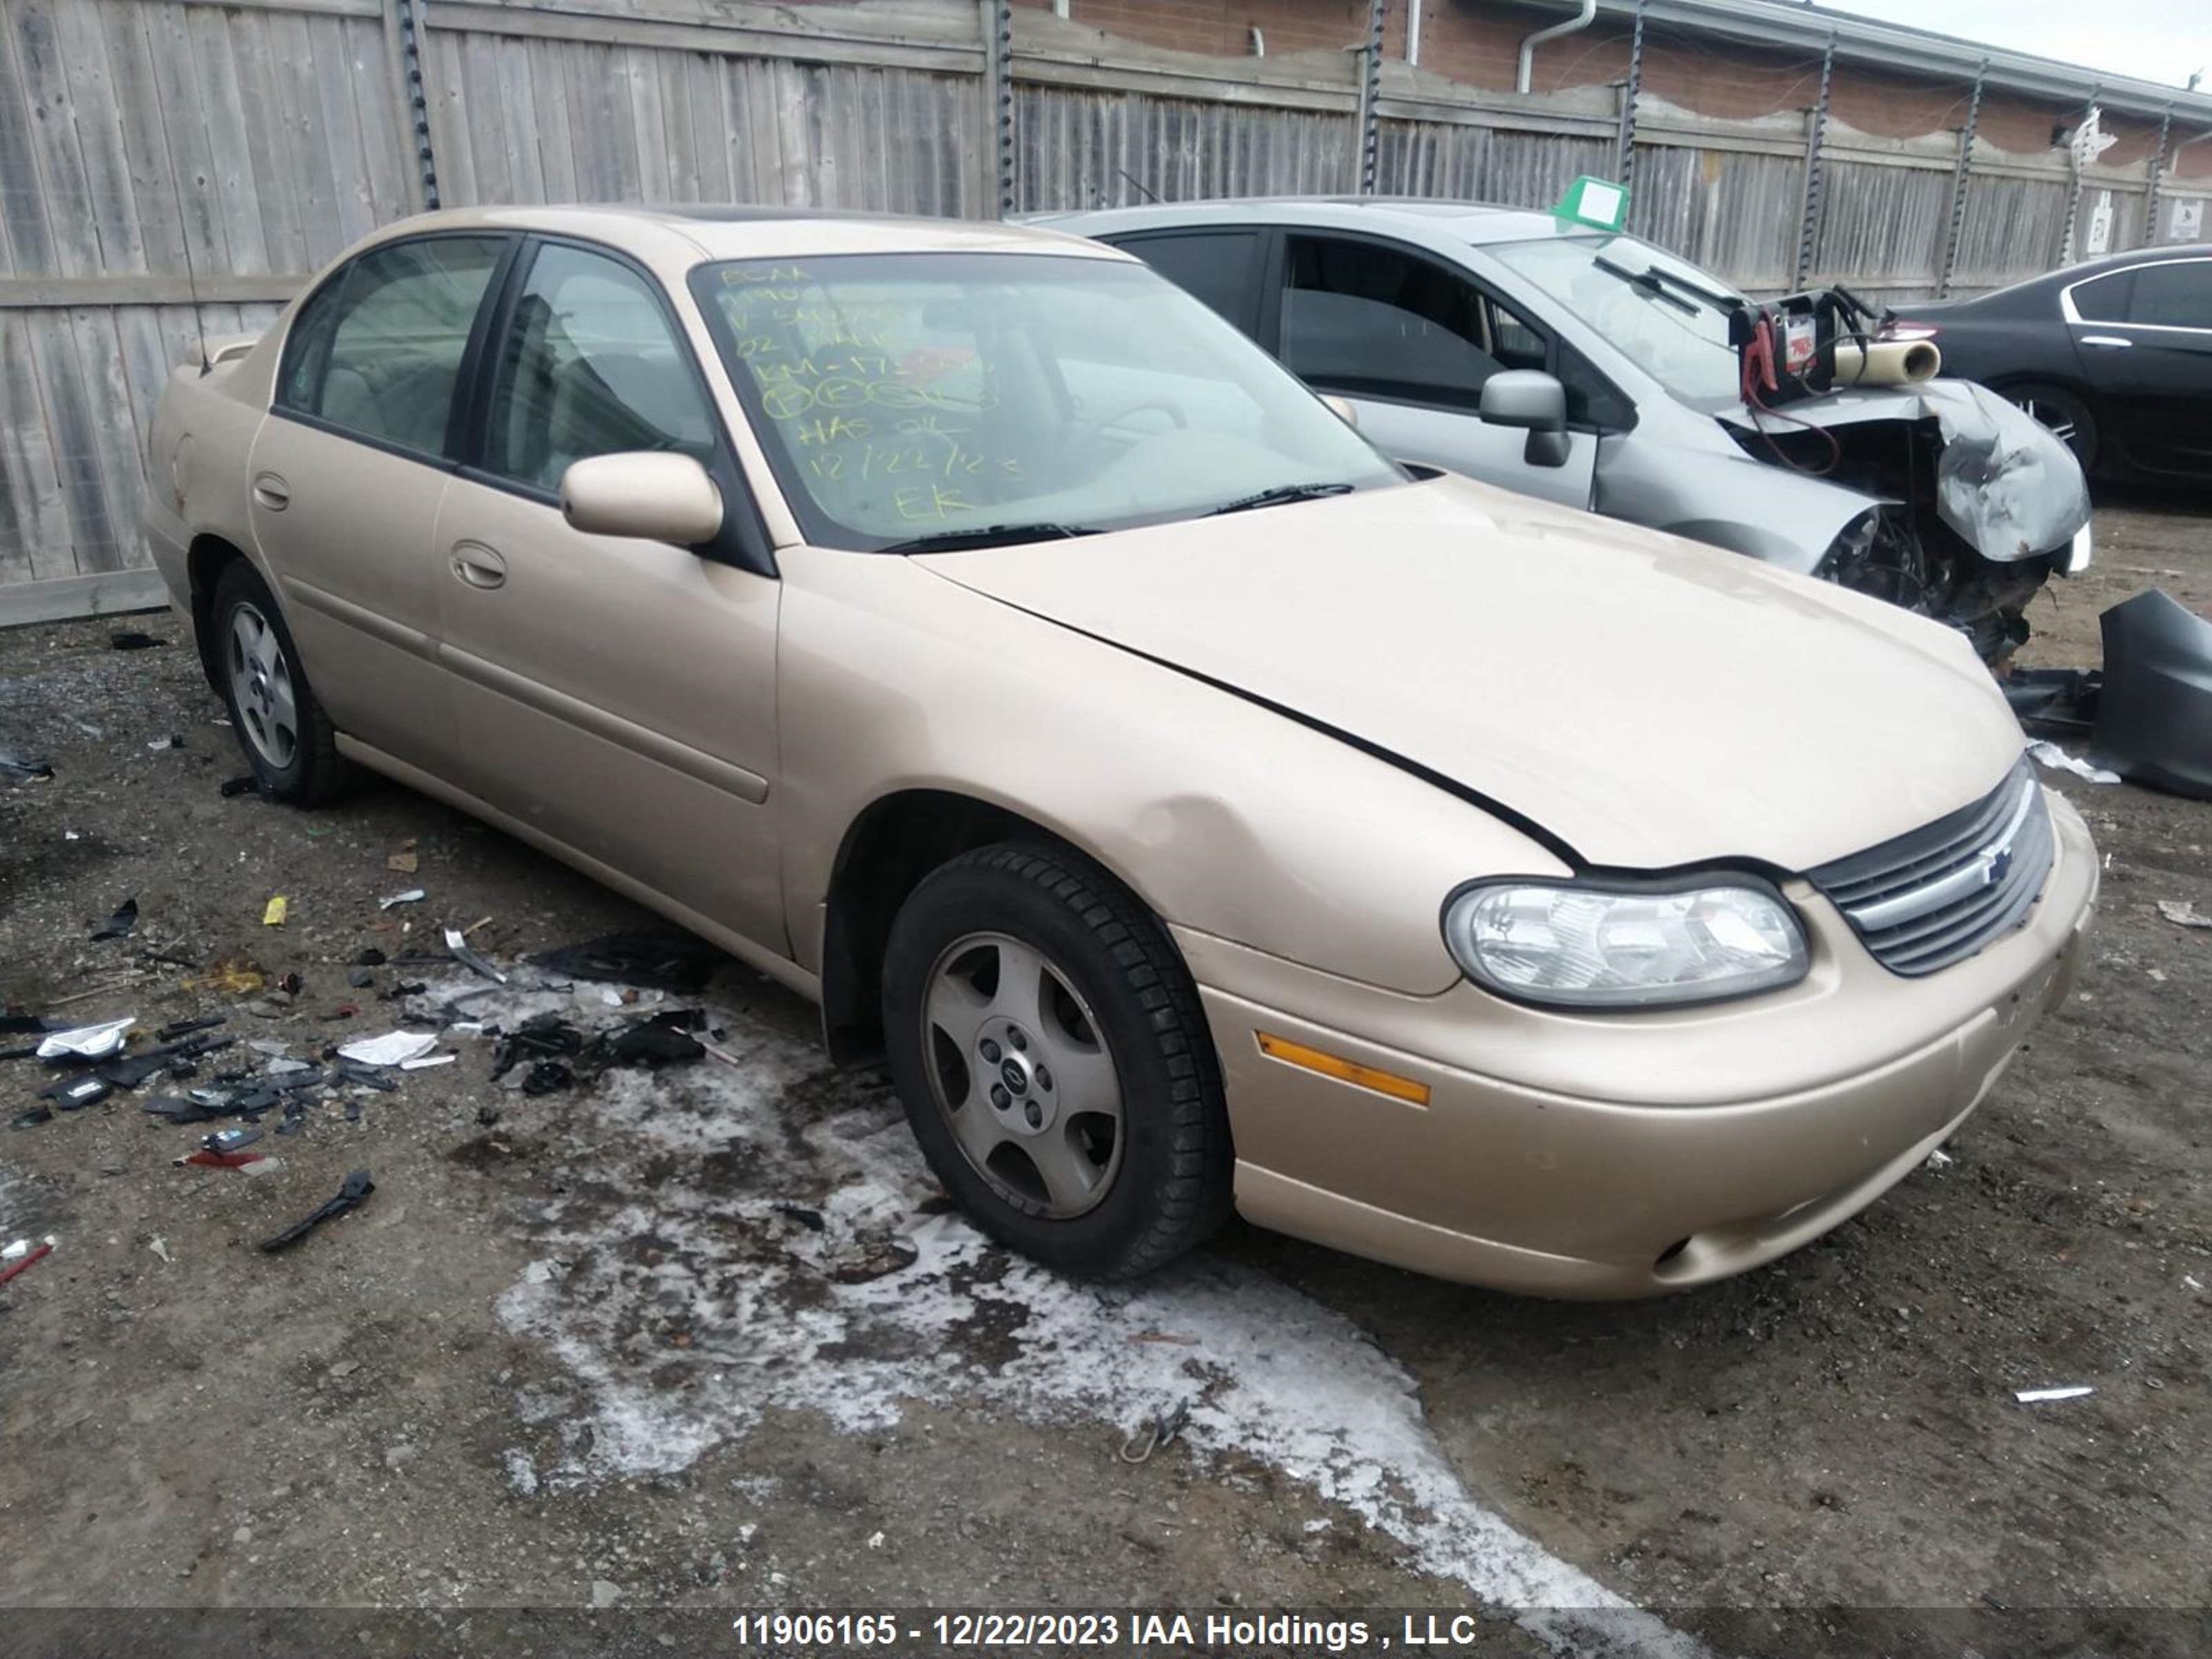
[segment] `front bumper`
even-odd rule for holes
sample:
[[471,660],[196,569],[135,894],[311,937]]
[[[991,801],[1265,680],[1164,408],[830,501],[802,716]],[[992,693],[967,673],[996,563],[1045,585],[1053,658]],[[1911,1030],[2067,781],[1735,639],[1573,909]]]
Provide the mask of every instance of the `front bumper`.
[[[1237,1152],[1236,1203],[1255,1223],[1400,1266],[1528,1294],[1591,1298],[1650,1295],[1726,1278],[1794,1250],[1869,1204],[1938,1146],[1983,1099],[2038,1018],[2065,999],[2078,973],[2097,885],[2095,852],[2078,813],[2051,798],[2059,853],[2027,924],[1966,961],[1921,980],[1901,980],[1871,961],[1835,909],[1802,882],[1788,888],[1813,934],[1814,970],[1791,990],[1702,1010],[1595,1018],[1511,1006],[1464,984],[1437,998],[1407,997],[1332,978],[1184,929],[1176,933],[1194,971],[1222,1063]],[[1267,1057],[1256,1040],[1262,1032],[1410,1080],[1427,1089],[1425,1107]]]

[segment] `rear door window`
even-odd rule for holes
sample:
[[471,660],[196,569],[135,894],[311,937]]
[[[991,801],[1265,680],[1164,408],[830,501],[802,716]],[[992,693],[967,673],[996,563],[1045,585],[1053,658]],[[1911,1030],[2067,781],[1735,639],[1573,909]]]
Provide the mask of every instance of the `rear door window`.
[[479,310],[507,243],[507,238],[446,236],[392,244],[362,256],[308,301],[295,325],[279,378],[277,406],[319,419],[350,434],[428,457],[444,457],[462,362]]
[[2212,260],[2197,259],[2142,265],[2133,271],[2134,283],[2128,319],[2140,325],[2212,331]]
[[2080,283],[2071,290],[2071,301],[2078,317],[2084,322],[2124,324],[2131,321],[2130,303],[2137,272],[2130,270]]

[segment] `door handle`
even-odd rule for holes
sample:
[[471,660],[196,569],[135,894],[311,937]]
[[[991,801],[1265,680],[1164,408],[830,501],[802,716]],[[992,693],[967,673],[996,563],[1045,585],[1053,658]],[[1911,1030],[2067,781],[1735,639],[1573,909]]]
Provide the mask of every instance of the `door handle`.
[[480,589],[495,589],[506,580],[507,569],[504,558],[494,550],[480,543],[465,541],[455,544],[452,553],[451,568],[455,576],[464,583]]
[[2106,335],[2086,335],[2081,337],[2080,343],[2086,347],[2111,349],[2130,349],[2134,343],[2127,337]]
[[252,487],[252,495],[256,501],[270,511],[283,511],[289,503],[289,486],[279,475],[265,471],[254,476]]

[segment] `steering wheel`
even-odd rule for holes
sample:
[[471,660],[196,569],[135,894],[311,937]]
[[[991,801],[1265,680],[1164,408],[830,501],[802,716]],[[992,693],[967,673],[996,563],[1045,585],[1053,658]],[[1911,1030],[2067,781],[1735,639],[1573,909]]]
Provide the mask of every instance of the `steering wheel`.
[[1125,404],[1100,416],[1073,423],[1069,428],[1068,443],[1103,438],[1110,428],[1138,414],[1147,412],[1158,412],[1167,416],[1176,429],[1188,429],[1188,418],[1179,406],[1157,398],[1147,398]]

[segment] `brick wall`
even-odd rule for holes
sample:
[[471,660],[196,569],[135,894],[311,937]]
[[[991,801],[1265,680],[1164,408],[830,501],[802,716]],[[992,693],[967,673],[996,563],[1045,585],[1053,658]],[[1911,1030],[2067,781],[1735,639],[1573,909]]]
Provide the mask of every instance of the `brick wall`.
[[[1073,21],[1151,46],[1223,56],[1249,55],[1252,27],[1261,28],[1269,54],[1341,50],[1364,40],[1366,0],[1070,0]],[[1643,84],[1652,95],[1716,118],[1744,118],[1811,106],[1818,95],[1820,54],[1800,51],[1764,52],[1747,45],[1653,27],[1647,29]],[[1526,34],[1569,15],[1564,4],[1530,6],[1492,0],[1424,0],[1421,67],[1474,88],[1509,90],[1515,83],[1519,43]],[[1900,138],[1955,130],[1965,121],[1970,83],[1888,73],[1848,59],[1837,66],[1831,101],[1834,118],[1868,133]],[[1607,20],[1538,48],[1533,78],[1536,91],[1618,82],[1626,78],[1630,31]],[[2072,124],[2081,109],[1991,90],[1984,98],[1978,130],[1986,142],[2016,154],[2047,150],[2053,125]],[[2156,147],[2156,124],[2108,114],[2105,128],[2120,140],[2102,158],[2110,166],[2141,165]],[[1406,0],[1389,0],[1385,51],[1403,56]],[[2181,170],[2191,178],[2212,178],[2212,143],[2180,152]],[[1015,0],[1041,9],[1049,0]]]

